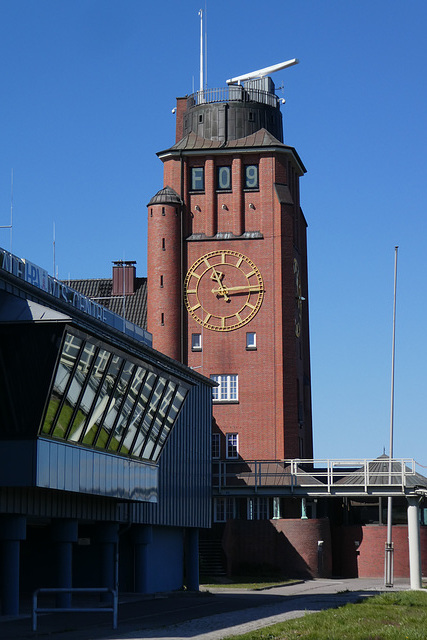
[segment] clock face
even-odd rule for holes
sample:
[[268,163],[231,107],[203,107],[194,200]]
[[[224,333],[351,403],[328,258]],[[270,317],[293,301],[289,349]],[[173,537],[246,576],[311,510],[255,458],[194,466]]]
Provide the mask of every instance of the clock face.
[[210,330],[226,332],[240,328],[252,320],[261,307],[264,294],[264,288],[261,273],[253,262],[241,253],[229,250],[216,250],[201,256],[191,267],[186,276],[184,284],[184,298],[187,309],[191,316],[200,324]]

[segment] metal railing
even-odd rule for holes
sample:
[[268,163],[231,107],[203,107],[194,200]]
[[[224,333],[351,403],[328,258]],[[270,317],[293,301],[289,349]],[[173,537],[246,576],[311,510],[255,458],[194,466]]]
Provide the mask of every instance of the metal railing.
[[[118,594],[116,590],[108,588],[40,588],[33,592],[32,621],[32,630],[37,632],[37,615],[40,613],[61,613],[82,612],[113,613],[113,630],[117,629],[118,615]],[[92,607],[38,607],[38,598],[39,594],[46,594],[48,593],[54,594],[67,593],[108,593],[112,594],[112,606]]]
[[279,99],[275,94],[262,90],[254,88],[245,88],[239,85],[227,87],[214,88],[196,91],[187,98],[187,108],[204,104],[220,102],[231,102],[235,101],[242,102],[256,102],[275,107],[278,105]]
[[395,493],[399,491],[404,493],[409,484],[415,487],[416,464],[414,459],[384,459],[295,459],[281,460],[213,461],[213,487],[219,491],[251,489],[255,491],[274,487],[290,493],[307,491],[326,495],[350,490],[354,493],[368,493],[373,487],[377,491],[389,488]]

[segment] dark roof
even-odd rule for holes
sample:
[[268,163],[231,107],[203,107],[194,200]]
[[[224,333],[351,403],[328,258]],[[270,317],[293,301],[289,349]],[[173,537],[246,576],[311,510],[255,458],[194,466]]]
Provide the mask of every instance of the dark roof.
[[158,204],[182,204],[182,200],[180,196],[176,192],[175,190],[168,186],[167,186],[160,190],[152,197],[147,206]]
[[[373,461],[369,463],[368,476],[368,484],[372,485],[379,484],[392,484],[401,485],[403,480],[404,475],[406,486],[410,488],[423,487],[427,487],[427,478],[409,468],[407,465],[395,460],[392,461],[390,483],[389,478],[390,467],[389,464],[389,458],[385,453]],[[335,484],[342,484],[363,485],[366,481],[364,472],[360,469],[356,469],[341,479]]]
[[208,139],[198,136],[192,131],[174,145],[172,146],[171,150],[210,149],[224,149],[231,148],[262,147],[277,146],[285,148],[289,148],[281,142],[265,129],[263,128],[256,132],[243,138],[231,140],[224,142]]
[[135,280],[135,293],[126,295],[124,301],[122,296],[112,296],[112,279],[67,280],[66,284],[81,294],[101,304],[113,312],[120,316],[124,315],[127,320],[145,329],[147,328],[147,278],[138,276]]

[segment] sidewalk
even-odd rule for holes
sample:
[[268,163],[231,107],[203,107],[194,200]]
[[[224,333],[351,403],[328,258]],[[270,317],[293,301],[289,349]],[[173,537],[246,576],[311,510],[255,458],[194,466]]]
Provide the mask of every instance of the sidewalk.
[[112,630],[112,615],[107,613],[90,613],[50,614],[38,615],[38,631],[32,633],[30,607],[19,617],[0,618],[0,637],[6,640],[47,637],[52,640],[142,640],[149,638],[160,640],[219,640],[227,636],[238,635],[292,618],[296,618],[319,610],[337,607],[381,591],[409,589],[409,580],[396,580],[393,589],[385,589],[382,579],[317,579],[286,586],[257,591],[222,589],[212,589],[195,593],[181,592],[159,597],[147,597],[123,594],[119,598],[119,622],[117,631]]

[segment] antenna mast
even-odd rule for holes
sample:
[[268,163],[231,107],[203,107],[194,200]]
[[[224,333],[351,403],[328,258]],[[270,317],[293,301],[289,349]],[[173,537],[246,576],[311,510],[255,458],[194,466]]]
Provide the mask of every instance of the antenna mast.
[[200,92],[202,92],[204,88],[204,71],[203,48],[203,11],[204,10],[200,9],[198,14],[200,17]]

